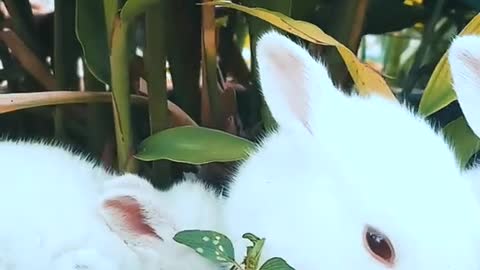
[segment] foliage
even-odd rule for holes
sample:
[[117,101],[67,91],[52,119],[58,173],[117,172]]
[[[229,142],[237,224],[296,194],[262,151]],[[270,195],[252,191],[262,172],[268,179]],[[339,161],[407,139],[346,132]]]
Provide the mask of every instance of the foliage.
[[352,77],[356,84],[357,88],[361,94],[366,94],[370,91],[378,91],[379,94],[392,98],[394,97],[387,84],[381,76],[366,65],[361,63],[358,59],[347,47],[340,43],[330,36],[324,33],[321,29],[310,23],[302,21],[294,20],[280,13],[259,8],[249,8],[226,1],[214,1],[207,4],[227,7],[242,11],[248,14],[262,19],[281,29],[304,39],[310,42],[322,45],[335,46],[338,50],[345,62]]
[[[256,39],[264,31],[273,27],[307,43],[313,55],[325,57],[336,82],[343,86],[354,85],[359,94],[368,94],[373,91],[392,99],[404,99],[417,109],[416,98],[424,92],[418,108],[421,113],[443,123],[445,133],[455,146],[461,165],[465,167],[480,145],[462,117],[444,121],[435,117],[455,100],[451,90],[444,54],[452,37],[469,23],[462,33],[479,33],[479,16],[472,19],[478,11],[478,3],[466,1],[369,1],[285,0],[274,2],[255,0],[233,1],[190,0],[186,1],[132,0],[115,1],[81,0],[75,2],[55,1],[55,13],[41,13],[32,8],[28,0],[2,0],[0,58],[3,68],[0,72],[3,88],[0,97],[0,132],[16,136],[53,137],[84,148],[116,169],[147,174],[159,188],[170,185],[175,175],[195,165],[208,169],[213,163],[226,166],[245,159],[265,130],[274,126],[259,90],[254,51]],[[368,52],[365,40],[374,33],[386,39],[381,68],[358,56],[359,51]],[[339,23],[336,17],[346,15],[353,6],[357,9],[345,23]],[[421,44],[408,56],[404,55],[416,40]],[[80,58],[82,69],[75,66]],[[248,50],[252,57],[244,56]]]
[[188,247],[194,250],[201,256],[221,265],[228,264],[232,269],[243,270],[295,270],[283,259],[278,257],[274,257],[267,260],[258,268],[258,263],[265,240],[265,238],[260,238],[251,233],[244,233],[243,238],[250,240],[254,245],[247,247],[247,253],[242,264],[236,262],[234,256],[235,254],[232,242],[228,237],[220,233],[214,231],[196,230],[186,230],[177,233],[174,237],[175,241]]
[[223,131],[200,127],[184,126],[164,130],[153,135],[144,140],[139,146],[135,157],[141,160],[148,161],[163,159],[194,164],[204,164],[214,162],[225,162],[245,159],[254,148],[253,143],[245,139],[234,137]]

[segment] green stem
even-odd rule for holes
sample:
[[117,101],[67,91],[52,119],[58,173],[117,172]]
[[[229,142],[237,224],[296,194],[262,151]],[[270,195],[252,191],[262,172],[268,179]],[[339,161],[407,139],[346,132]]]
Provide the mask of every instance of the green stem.
[[[112,101],[114,117],[117,152],[118,169],[121,171],[126,171],[129,158],[132,150],[133,140],[133,133],[131,121],[130,100],[129,58],[129,35],[130,25],[127,23],[122,23],[118,15],[115,19],[112,36],[112,41],[110,61],[112,82]],[[137,166],[130,166],[129,170],[135,170]]]
[[[95,155],[95,156],[100,157],[104,147],[107,138],[110,134],[110,122],[107,116],[109,115],[110,111],[110,107],[105,104],[88,104],[87,115],[88,126],[87,139],[88,147],[89,151]],[[85,76],[84,74],[85,89],[88,91],[105,91],[105,85],[97,79],[95,77],[85,65]]]
[[201,8],[192,1],[169,1],[168,7],[166,7],[166,17],[167,25],[174,25],[174,27],[167,27],[163,29],[167,33],[168,53],[168,58],[174,91],[173,97],[176,104],[186,112],[195,122],[200,122],[201,118],[201,97],[199,87],[201,52],[199,49],[201,45]]
[[[112,38],[113,30],[115,22],[116,15],[118,11],[121,6],[118,0],[103,0],[104,11],[105,17],[105,22],[107,33],[108,43],[112,48]],[[78,0],[76,1],[80,1],[82,0]]]
[[[217,59],[216,36],[216,31],[214,6],[203,5],[202,8],[202,37],[203,47],[202,58],[203,66],[202,73],[203,87],[207,87],[210,109],[210,114],[212,122],[211,125],[215,128],[223,128],[223,110],[220,98],[220,90],[218,86],[217,75]],[[203,1],[207,2],[208,0]]]
[[[167,10],[168,0],[164,0],[154,7],[150,8],[146,13],[145,17],[146,21],[145,27],[146,33],[146,40],[145,55],[144,59],[146,68],[146,74],[148,86],[150,126],[151,134],[164,130],[170,126],[169,119],[169,114],[167,104],[166,73],[167,41],[166,29],[167,21]],[[170,185],[169,176],[170,165],[168,161],[157,161],[153,163],[153,169],[152,176],[154,185],[159,188],[164,188]]]
[[[77,46],[75,32],[75,2],[71,1],[55,0],[54,27],[54,73],[58,88],[63,90],[72,89],[76,89],[78,85],[76,70],[76,61],[78,56],[77,51]],[[63,109],[59,106],[57,106],[54,113],[55,131],[55,138],[65,139],[66,134],[63,117]]]

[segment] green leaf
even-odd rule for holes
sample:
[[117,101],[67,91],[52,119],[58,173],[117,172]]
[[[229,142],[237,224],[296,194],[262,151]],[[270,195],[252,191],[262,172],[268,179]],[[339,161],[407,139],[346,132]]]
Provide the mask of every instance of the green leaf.
[[261,266],[259,270],[294,270],[294,268],[289,265],[284,259],[276,257],[275,257],[268,260]]
[[162,0],[128,0],[125,4],[121,10],[120,15],[121,20],[124,22],[130,22],[136,18],[139,15],[143,13],[149,8],[153,5],[154,5],[160,2]]
[[109,46],[109,48],[111,47],[113,30],[115,19],[120,8],[119,7],[120,1],[112,0],[103,0],[103,4],[104,10],[103,10],[105,18],[104,24],[106,28],[107,37]]
[[245,233],[242,237],[249,240],[253,243],[253,246],[248,246],[247,249],[247,255],[245,259],[245,269],[248,270],[256,270],[258,265],[259,260],[261,255],[261,251],[265,242],[265,238],[260,238],[251,233]]
[[104,11],[103,2],[98,0],[76,0],[76,35],[81,44],[85,60],[87,67],[98,80],[106,84],[110,85],[110,67],[108,39]]
[[477,137],[468,125],[464,117],[459,117],[459,118],[451,122],[444,127],[443,131],[445,136],[447,140],[453,144],[457,158],[460,163],[460,165],[463,169],[467,165],[470,158],[476,153],[480,150],[480,138]]
[[183,127],[170,128],[154,134],[146,139],[140,144],[138,153],[134,157],[144,161],[151,161],[165,159],[172,161],[193,164],[203,164],[213,162],[224,162],[241,160],[246,158],[248,154],[254,147],[253,143],[240,137],[218,130],[201,127],[189,126],[181,126]]
[[[425,116],[429,116],[445,107],[456,99],[456,96],[451,83],[452,79],[448,62],[448,51],[442,57],[435,69],[425,89],[419,104],[419,112]],[[462,36],[476,33],[480,34],[480,14],[479,14],[473,18],[461,32],[458,36]]]
[[200,255],[214,262],[221,263],[234,263],[234,250],[233,245],[229,239],[229,238],[222,234],[214,231],[202,230],[187,230],[179,232],[175,235],[173,239],[177,242],[193,249]]

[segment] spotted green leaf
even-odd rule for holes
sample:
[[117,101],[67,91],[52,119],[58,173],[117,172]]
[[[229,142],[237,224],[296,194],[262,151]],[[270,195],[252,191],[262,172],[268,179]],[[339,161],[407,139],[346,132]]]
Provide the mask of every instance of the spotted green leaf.
[[277,257],[275,257],[268,260],[261,266],[259,270],[294,270],[294,268],[287,263],[284,259]]
[[214,231],[202,230],[187,230],[179,232],[175,235],[173,239],[177,242],[193,249],[200,255],[214,262],[219,263],[234,263],[234,249],[232,244],[230,240],[224,235],[220,233]]

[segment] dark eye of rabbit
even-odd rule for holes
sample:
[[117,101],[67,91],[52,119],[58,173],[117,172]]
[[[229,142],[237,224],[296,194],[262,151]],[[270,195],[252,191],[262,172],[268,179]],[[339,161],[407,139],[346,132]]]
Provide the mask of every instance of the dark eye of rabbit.
[[365,245],[370,254],[378,261],[389,266],[393,264],[395,259],[395,254],[393,246],[387,236],[378,230],[368,225],[365,230],[364,237]]

